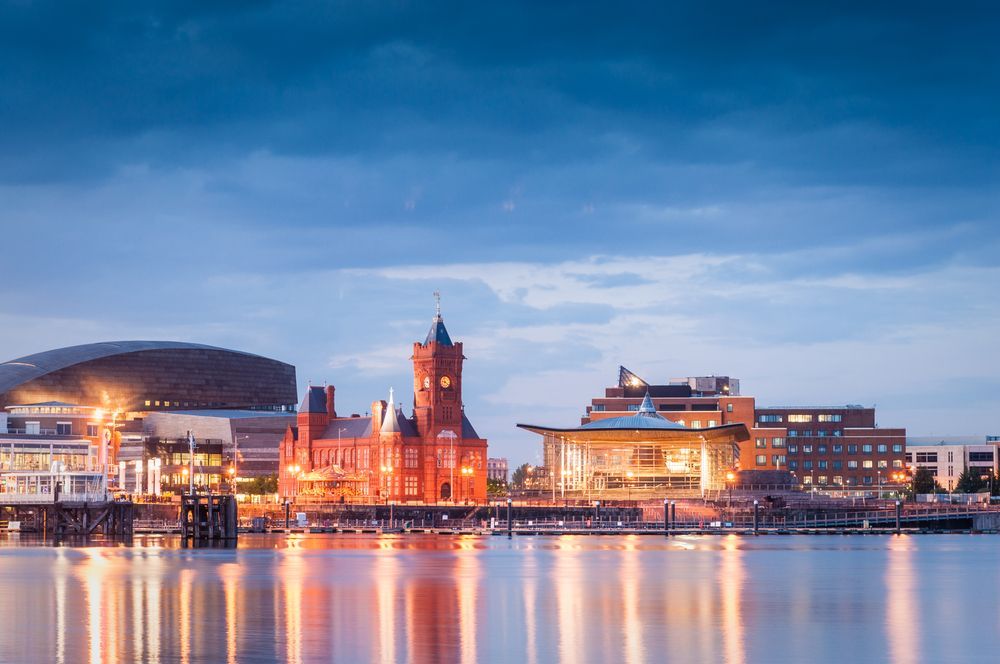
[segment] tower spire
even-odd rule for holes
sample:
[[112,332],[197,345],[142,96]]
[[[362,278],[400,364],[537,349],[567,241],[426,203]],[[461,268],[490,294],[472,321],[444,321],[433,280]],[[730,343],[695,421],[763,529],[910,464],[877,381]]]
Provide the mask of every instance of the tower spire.
[[441,318],[441,312],[440,293],[437,289],[433,293],[435,300],[436,311],[435,320],[440,322]]

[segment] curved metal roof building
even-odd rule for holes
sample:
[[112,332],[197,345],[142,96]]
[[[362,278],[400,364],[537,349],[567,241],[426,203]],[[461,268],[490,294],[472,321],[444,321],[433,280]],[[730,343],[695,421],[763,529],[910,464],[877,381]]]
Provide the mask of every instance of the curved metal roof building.
[[295,369],[292,365],[253,354],[200,344],[166,341],[115,341],[81,345],[47,351],[0,363],[0,407],[19,404],[59,401],[131,411],[154,410],[185,410],[205,408],[278,410],[294,408],[296,401]]

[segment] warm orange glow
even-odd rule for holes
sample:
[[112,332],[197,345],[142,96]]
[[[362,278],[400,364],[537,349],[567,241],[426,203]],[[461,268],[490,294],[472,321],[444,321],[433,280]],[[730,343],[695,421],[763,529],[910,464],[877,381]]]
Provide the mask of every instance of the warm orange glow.
[[732,482],[735,478],[735,474],[731,471],[730,471],[726,473],[726,480],[730,482]]
[[182,469],[182,474],[186,477],[189,473],[188,467],[187,469],[186,467]]
[[228,474],[231,476],[235,475],[235,468],[231,467],[228,470]]
[[99,408],[94,411],[94,419],[98,420],[102,420],[104,419],[105,411]]

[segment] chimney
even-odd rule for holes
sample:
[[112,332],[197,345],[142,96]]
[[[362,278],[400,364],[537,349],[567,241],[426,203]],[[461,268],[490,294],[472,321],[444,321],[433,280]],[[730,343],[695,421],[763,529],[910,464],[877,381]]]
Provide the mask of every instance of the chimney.
[[380,431],[385,411],[387,406],[387,402],[383,400],[379,400],[372,403],[371,411],[372,415],[372,429],[373,434],[377,434]]
[[337,417],[335,407],[335,386],[329,385],[325,387],[326,399],[326,410],[329,418],[333,419]]

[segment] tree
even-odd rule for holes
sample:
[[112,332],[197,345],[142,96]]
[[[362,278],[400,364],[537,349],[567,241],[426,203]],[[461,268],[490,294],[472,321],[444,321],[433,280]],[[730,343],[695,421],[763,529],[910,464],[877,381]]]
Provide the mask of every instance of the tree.
[[524,488],[527,479],[530,473],[531,464],[525,463],[516,468],[513,472],[512,477],[512,485],[516,488]]
[[271,475],[256,477],[249,481],[241,483],[242,493],[257,495],[270,494],[276,493],[278,489],[278,479],[276,474]]
[[918,467],[913,477],[913,492],[916,494],[924,494],[937,493],[941,488],[938,484],[931,470],[926,467]]
[[488,478],[487,481],[487,494],[494,496],[503,496],[507,494],[507,484],[504,480]]
[[959,476],[955,487],[954,492],[970,494],[979,492],[985,488],[986,483],[982,477],[977,473],[972,472],[966,467]]

